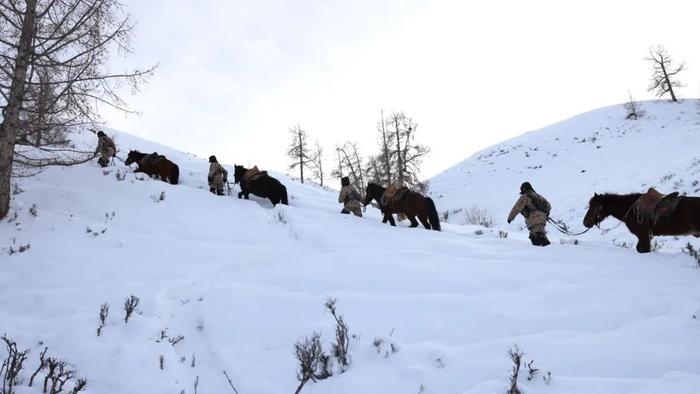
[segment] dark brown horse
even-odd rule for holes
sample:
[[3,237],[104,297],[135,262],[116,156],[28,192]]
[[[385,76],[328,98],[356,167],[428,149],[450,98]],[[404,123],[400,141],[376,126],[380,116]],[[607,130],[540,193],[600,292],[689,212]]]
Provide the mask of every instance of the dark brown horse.
[[179,167],[174,163],[163,156],[156,153],[148,154],[133,150],[131,150],[126,158],[125,163],[127,166],[133,163],[138,163],[138,168],[133,172],[142,172],[152,177],[154,176],[166,182],[173,184],[177,184],[179,180]]
[[589,208],[583,220],[583,224],[589,228],[597,225],[610,215],[624,223],[632,234],[638,238],[636,250],[641,253],[651,252],[651,240],[655,235],[664,236],[692,235],[700,238],[700,197],[681,197],[675,210],[669,217],[656,220],[651,218],[638,215],[635,208],[636,204],[642,194],[636,193],[623,195],[609,194],[594,194],[589,203]]
[[376,200],[384,216],[382,223],[388,222],[394,227],[396,224],[391,214],[398,213],[402,213],[406,215],[411,223],[410,227],[417,227],[419,223],[416,219],[416,217],[425,228],[440,231],[440,226],[439,217],[433,200],[416,192],[410,191],[402,198],[398,201],[393,202],[386,205],[382,205],[382,197],[386,189],[379,185],[370,182],[366,189],[366,196],[363,205],[369,205],[372,200]]

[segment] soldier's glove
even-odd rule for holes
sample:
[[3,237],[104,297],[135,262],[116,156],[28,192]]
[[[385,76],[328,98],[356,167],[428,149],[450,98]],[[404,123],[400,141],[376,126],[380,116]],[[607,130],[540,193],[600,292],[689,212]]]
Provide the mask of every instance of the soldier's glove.
[[209,184],[210,183],[213,181],[213,177],[208,177],[207,179]]
[[223,178],[223,182],[225,183],[229,182],[227,180],[227,178]]

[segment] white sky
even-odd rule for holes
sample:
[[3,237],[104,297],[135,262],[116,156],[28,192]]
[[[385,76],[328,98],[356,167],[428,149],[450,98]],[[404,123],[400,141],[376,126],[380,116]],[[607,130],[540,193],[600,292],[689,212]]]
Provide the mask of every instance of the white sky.
[[679,91],[680,97],[697,97],[700,92],[700,55],[697,30],[700,6],[698,1],[569,1],[327,0],[257,0],[245,1],[201,0],[125,0],[125,4],[136,23],[135,52],[130,61],[142,65],[160,63],[157,73],[143,91],[126,100],[143,114],[129,117],[106,111],[107,125],[205,157],[215,153],[225,163],[256,164],[264,169],[287,171],[288,127],[298,123],[327,150],[327,167],[331,168],[333,147],[346,140],[359,142],[364,156],[375,152],[376,126],[380,111],[404,110],[419,124],[418,140],[433,149],[424,166],[423,176],[430,177],[491,144],[590,110],[626,101],[629,90],[637,100],[654,98],[646,92],[651,68],[644,60],[651,45],[664,44],[675,60],[686,60],[687,71],[680,77],[687,86]]

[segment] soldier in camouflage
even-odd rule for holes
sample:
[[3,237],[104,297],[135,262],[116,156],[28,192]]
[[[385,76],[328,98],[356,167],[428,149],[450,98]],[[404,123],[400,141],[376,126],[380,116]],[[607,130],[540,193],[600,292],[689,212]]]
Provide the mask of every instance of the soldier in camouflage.
[[339,203],[343,203],[344,207],[341,211],[341,213],[346,214],[353,213],[355,216],[362,217],[362,206],[360,202],[361,198],[359,194],[355,188],[351,185],[348,177],[341,177],[341,188],[338,200]]
[[112,139],[106,135],[103,131],[97,131],[98,140],[98,144],[95,150],[95,154],[99,153],[100,157],[98,160],[98,164],[102,167],[108,166],[110,162],[112,157],[116,155],[116,147]]
[[228,173],[226,169],[219,163],[214,155],[209,157],[210,165],[208,175],[208,181],[209,187],[210,192],[219,195],[224,195],[224,185],[227,181],[227,177]]
[[510,213],[507,220],[509,224],[519,213],[525,217],[527,226],[530,232],[530,239],[533,245],[538,246],[546,246],[550,244],[545,231],[546,222],[551,209],[550,203],[542,196],[536,193],[529,182],[524,182],[520,188],[520,197],[515,204]]

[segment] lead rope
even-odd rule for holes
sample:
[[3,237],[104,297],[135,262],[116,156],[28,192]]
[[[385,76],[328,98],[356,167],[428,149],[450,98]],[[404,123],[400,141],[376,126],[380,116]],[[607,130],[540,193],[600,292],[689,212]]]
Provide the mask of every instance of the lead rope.
[[[638,205],[637,202],[634,202],[619,221],[619,223],[613,227],[608,229],[601,229],[599,223],[595,225],[601,230],[602,234],[606,234],[611,231],[619,227],[625,220],[630,213],[634,211],[636,215]],[[594,227],[590,227],[583,231],[578,233],[572,233],[549,217],[546,219],[559,231],[564,234],[570,236],[579,236],[584,234],[592,229]]]

